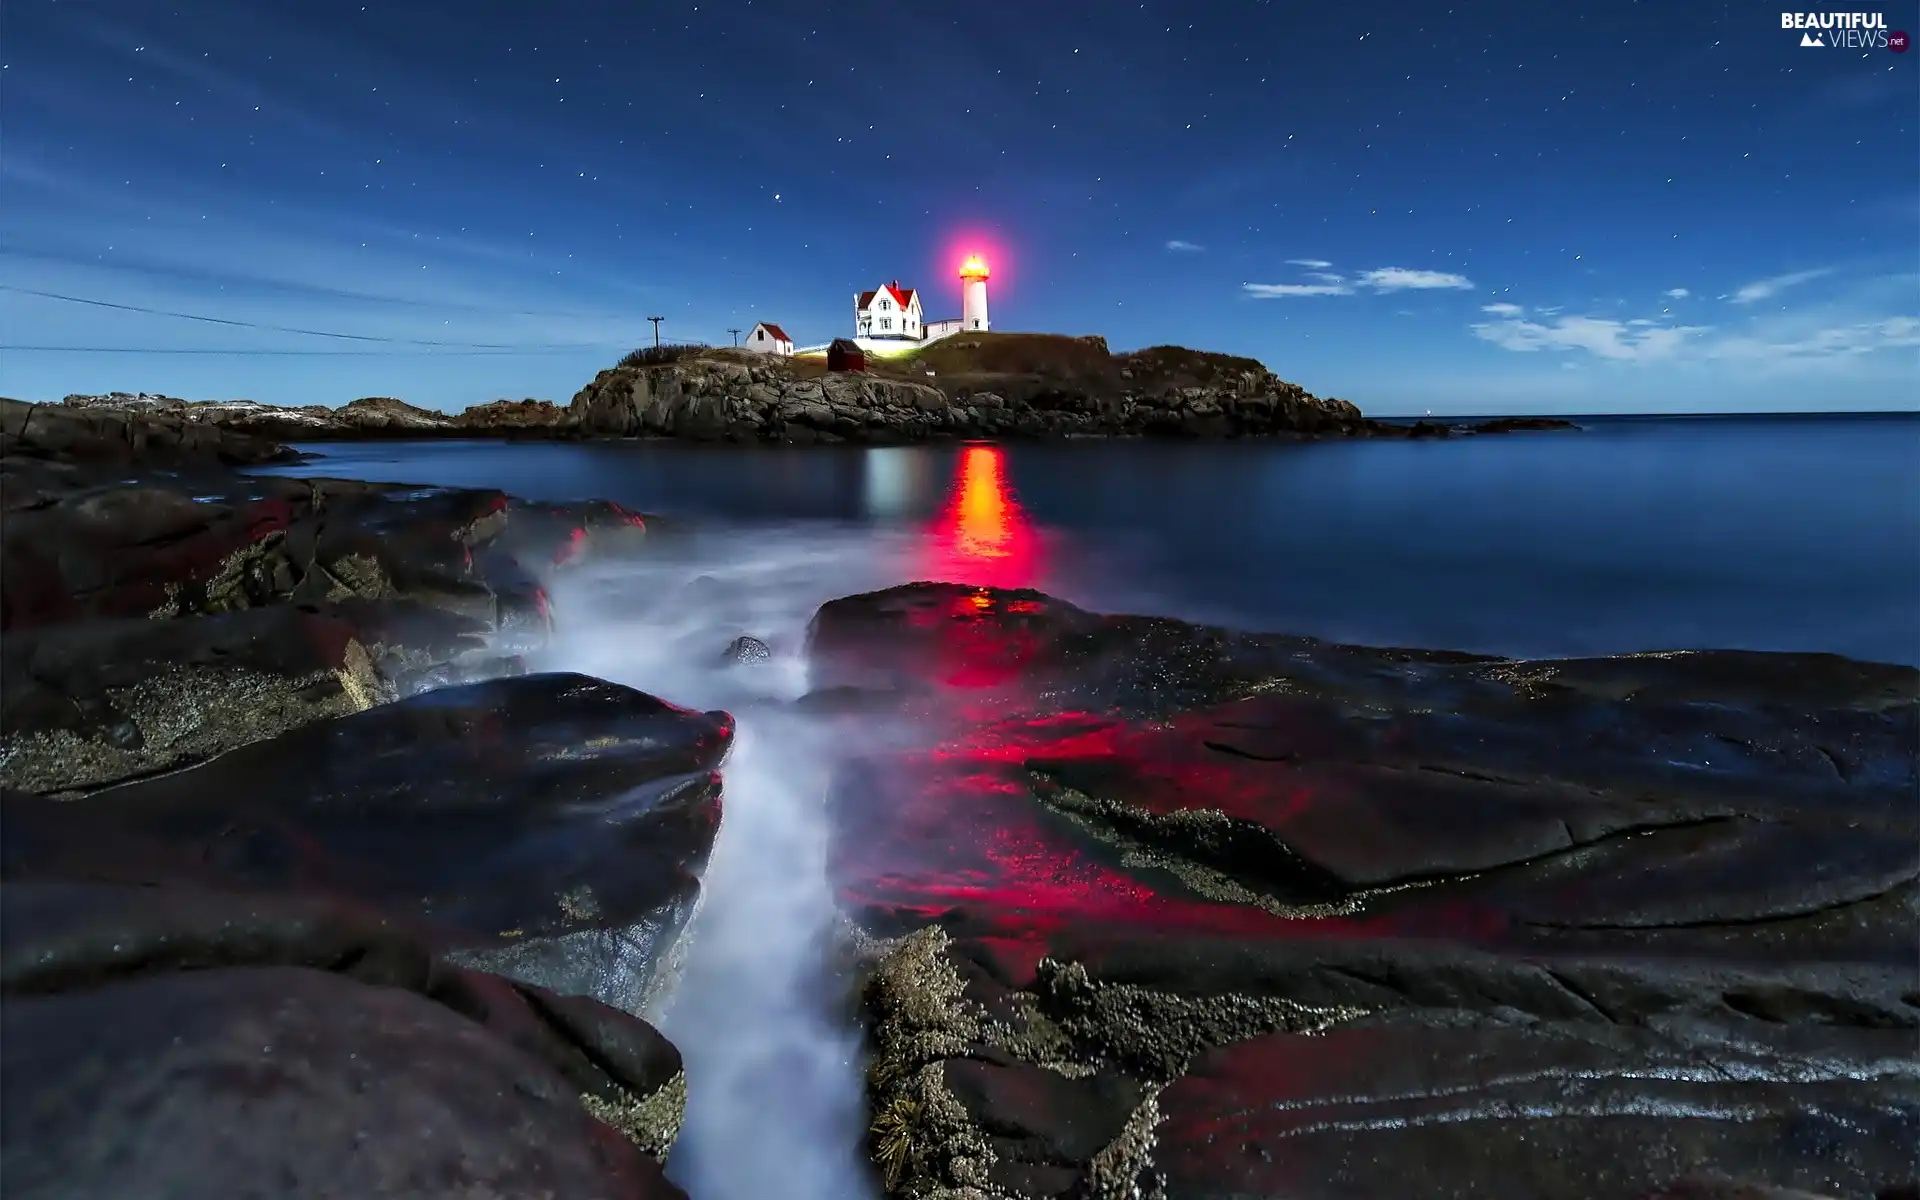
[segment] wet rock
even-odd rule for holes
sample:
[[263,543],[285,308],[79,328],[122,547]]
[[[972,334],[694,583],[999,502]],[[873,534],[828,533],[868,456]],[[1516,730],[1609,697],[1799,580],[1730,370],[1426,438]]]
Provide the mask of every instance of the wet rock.
[[38,793],[91,788],[203,760],[249,741],[272,737],[310,721],[359,711],[393,697],[404,686],[406,664],[419,658],[440,663],[473,653],[483,645],[484,624],[408,601],[375,604],[348,602],[247,609],[180,620],[118,618],[32,628],[0,636],[0,785]]
[[719,764],[733,736],[730,716],[686,711],[631,689],[577,675],[552,673],[443,688],[252,743],[193,768],[100,791],[74,803],[10,793],[1,804],[5,878],[88,878],[132,884],[166,882],[345,897],[424,922],[457,961],[562,992],[591,995],[632,1012],[643,1010],[691,913],[719,818]]
[[[1888,1030],[1751,1029],[1734,1036],[1699,1027],[1636,1028],[1590,1022],[1449,1029],[1406,1021],[1329,1030],[1316,1038],[1279,1034],[1230,1045],[1205,1055],[1158,1096],[1161,1119],[1154,1162],[1172,1196],[1206,1198],[1257,1195],[1472,1197],[1499,1194],[1542,1196],[1634,1195],[1679,1175],[1728,1167],[1778,1185],[1841,1195],[1866,1194],[1913,1171],[1920,1137],[1920,1075],[1911,1064],[1911,1032]],[[1409,1162],[1421,1163],[1418,1188],[1409,1193]]]
[[494,492],[274,477],[242,478],[203,467],[171,474],[136,466],[132,475],[21,452],[0,461],[10,512],[0,527],[0,654],[8,668],[0,684],[0,784],[37,791],[86,788],[197,760],[311,719],[356,710],[398,695],[518,670],[517,657],[544,648],[553,628],[546,580],[584,554],[631,553],[645,536],[644,519],[609,505],[525,506]]
[[511,560],[526,577],[543,585],[564,572],[611,558],[616,559],[632,556],[649,546],[654,518],[603,500],[563,504],[539,503],[514,498],[508,501],[500,530],[487,545],[488,554]]
[[757,638],[745,634],[734,639],[723,652],[722,658],[725,663],[736,665],[745,665],[768,661],[771,657],[771,650],[765,642]]
[[[1691,1177],[1672,1182],[1640,1194],[1635,1200],[1837,1200],[1830,1196],[1822,1196],[1796,1189],[1779,1188],[1758,1184],[1750,1184],[1721,1179]],[[1876,1200],[1892,1200],[1877,1193]]]
[[1120,1135],[1145,1095],[1136,1082],[1109,1074],[1075,1078],[1046,1067],[1015,1061],[996,1062],[979,1059],[952,1059],[943,1063],[942,1078],[946,1088],[977,1127],[990,1137],[995,1161],[988,1176],[1014,1190],[1069,1190],[1087,1164]]
[[491,623],[496,614],[485,582],[471,572],[470,548],[507,503],[499,493],[405,489],[337,481],[281,479],[242,480],[226,476],[85,485],[8,519],[1,548],[8,570],[32,582],[8,595],[1,611],[7,630],[92,618],[188,616],[284,603],[315,603],[328,600],[409,598]]
[[[1917,1077],[1900,1053],[1919,1029],[1920,830],[1910,800],[1920,781],[1920,671],[1822,656],[1706,652],[1547,662],[1352,646],[1089,613],[1036,593],[918,584],[824,605],[809,635],[818,712],[870,724],[852,698],[882,696],[917,713],[931,742],[843,762],[831,793],[832,872],[845,908],[871,935],[892,939],[867,991],[878,1156],[897,1195],[992,1184],[1013,1194],[1324,1195],[1636,1195],[1695,1174],[1850,1196],[1898,1185],[1916,1172]],[[960,1062],[1140,1089],[1141,1100],[1097,1152],[1037,1153],[1004,1131],[1037,1100],[952,1080]],[[1444,1163],[1410,1193],[1405,1163]]]
[[239,896],[178,888],[124,888],[65,881],[0,885],[7,936],[0,1015],[10,1058],[0,1089],[0,1130],[11,1196],[364,1196],[579,1195],[640,1200],[683,1196],[663,1178],[658,1160],[673,1137],[683,1087],[678,1052],[647,1024],[588,999],[563,997],[437,962],[428,947],[371,914],[305,897]]

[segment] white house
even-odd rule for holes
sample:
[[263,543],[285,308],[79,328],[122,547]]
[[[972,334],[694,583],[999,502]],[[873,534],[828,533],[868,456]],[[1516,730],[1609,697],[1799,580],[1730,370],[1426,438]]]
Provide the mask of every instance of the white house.
[[742,347],[754,352],[783,356],[794,355],[793,341],[779,325],[762,322],[756,324],[748,334]]
[[[958,273],[962,284],[962,317],[928,321],[923,317],[919,290],[902,286],[897,279],[854,296],[854,341],[870,356],[890,357],[910,354],[919,347],[963,331],[990,332],[986,301],[988,269],[981,256],[973,253],[961,265]],[[801,348],[800,354],[824,353],[826,345]]]
[[855,322],[856,338],[920,341],[924,334],[920,301],[917,289],[903,287],[895,280],[873,290],[857,294],[855,298]]

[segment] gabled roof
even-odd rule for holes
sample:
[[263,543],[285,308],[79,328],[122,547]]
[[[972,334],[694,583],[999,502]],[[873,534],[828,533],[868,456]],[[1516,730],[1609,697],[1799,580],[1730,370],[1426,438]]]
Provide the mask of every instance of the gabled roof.
[[764,328],[774,339],[782,341],[792,341],[791,337],[778,325],[761,321],[755,328]]
[[863,310],[870,307],[875,297],[883,291],[889,294],[899,308],[909,308],[918,291],[912,288],[901,288],[898,281],[892,281],[881,288],[861,293],[856,307]]

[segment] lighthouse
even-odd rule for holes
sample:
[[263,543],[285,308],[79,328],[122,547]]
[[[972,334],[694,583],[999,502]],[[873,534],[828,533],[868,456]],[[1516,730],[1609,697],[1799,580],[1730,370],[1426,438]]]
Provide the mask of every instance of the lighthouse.
[[990,330],[987,303],[987,283],[989,272],[987,265],[979,254],[969,254],[961,264],[959,273],[962,284],[963,302],[962,327],[969,332],[985,332]]

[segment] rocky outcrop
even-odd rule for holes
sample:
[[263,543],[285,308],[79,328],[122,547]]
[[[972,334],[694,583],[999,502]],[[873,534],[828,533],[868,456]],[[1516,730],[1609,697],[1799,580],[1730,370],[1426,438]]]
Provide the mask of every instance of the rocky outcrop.
[[801,381],[784,367],[723,360],[695,359],[669,365],[605,370],[575,397],[569,409],[577,426],[587,435],[675,437],[702,440],[849,440],[872,428],[879,432],[890,425],[905,431],[953,427],[955,415],[945,396],[937,388],[852,372]]
[[67,408],[147,414],[290,442],[428,437],[572,438],[577,437],[658,437],[708,441],[898,443],[957,438],[1362,436],[1406,439],[1575,427],[1569,422],[1545,418],[1509,418],[1477,423],[1371,421],[1346,400],[1320,398],[1275,375],[1255,360],[1164,345],[1113,355],[1102,338],[1020,334],[950,338],[907,360],[874,359],[865,371],[821,373],[817,363],[774,359],[733,350],[684,347],[601,371],[565,408],[542,400],[495,401],[452,414],[418,408],[391,398],[364,398],[340,407],[287,408],[246,401],[191,402],[145,393],[66,397]]
[[924,584],[828,603],[814,621],[810,652],[822,710],[870,732],[880,712],[915,721],[933,744],[849,760],[833,788],[834,872],[844,908],[872,941],[863,998],[872,1048],[873,1152],[892,1196],[1262,1196],[1575,1198],[1744,1195],[1901,1196],[1920,1179],[1919,829],[1911,800],[1920,782],[1920,671],[1816,655],[1703,652],[1544,662],[1347,646],[1087,612],[1041,594]]
[[[35,791],[90,788],[200,760],[315,719],[343,715],[428,687],[514,670],[517,656],[544,643],[550,621],[545,580],[598,554],[630,552],[645,541],[645,519],[609,504],[562,506],[522,503],[497,492],[235,475],[200,462],[169,474],[129,469],[65,438],[33,440],[43,430],[121,420],[140,427],[153,418],[52,410],[37,412],[0,462],[0,575],[0,784]],[[210,439],[239,437],[214,427],[198,427]]]
[[78,466],[138,465],[155,468],[245,466],[298,459],[298,454],[275,442],[223,424],[190,420],[174,411],[138,406],[121,407],[110,405],[75,408],[33,404],[0,397],[0,457],[50,463],[49,474]]
[[681,1197],[661,1170],[687,1091],[677,1051],[639,1016],[671,978],[719,822],[720,766],[734,731],[728,714],[689,712],[634,690],[577,675],[527,674],[520,655],[543,645],[551,624],[547,581],[584,561],[645,546],[646,519],[610,504],[528,505],[494,492],[235,475],[230,466],[290,458],[282,446],[172,409],[6,404],[0,479],[0,897],[7,937],[0,958],[7,1064],[0,1086],[0,1125],[10,1196],[530,1196]]
[[148,393],[110,393],[101,395],[67,395],[59,407],[84,413],[128,412],[188,426],[204,426],[286,442],[357,440],[376,440],[384,438],[566,436],[572,425],[566,409],[541,400],[496,400],[453,413],[421,408],[390,397],[365,397],[335,408],[317,405],[293,407],[243,400],[197,402]]
[[1578,423],[1566,419],[1541,417],[1504,417],[1473,423],[1465,428],[1476,434],[1493,434],[1517,432],[1560,431],[1579,429]]
[[1042,438],[1133,435],[1194,437],[1355,434],[1367,431],[1358,409],[1343,401],[1318,399],[1262,370],[1205,386],[1151,386],[1126,379],[1110,389],[1067,384],[1007,395],[983,387],[941,387],[876,373],[837,373],[805,379],[786,366],[715,357],[655,366],[615,368],[601,373],[574,397],[570,409],[579,431],[588,436],[658,436],[706,440],[812,442],[896,442],[946,438]]

